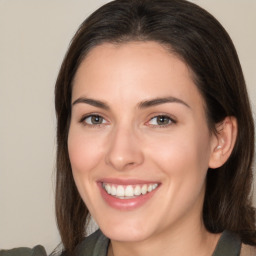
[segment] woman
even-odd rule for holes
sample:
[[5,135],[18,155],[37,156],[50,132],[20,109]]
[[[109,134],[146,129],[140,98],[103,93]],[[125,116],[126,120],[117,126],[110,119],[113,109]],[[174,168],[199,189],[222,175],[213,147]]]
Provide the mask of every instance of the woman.
[[[250,199],[254,146],[253,121],[243,76],[234,46],[224,29],[212,16],[194,4],[184,1],[147,1],[114,1],[100,8],[82,24],[74,38],[61,68],[56,85],[56,108],[58,124],[57,180],[56,203],[58,225],[66,252],[86,253],[96,255],[211,255],[223,255],[223,250],[228,250],[230,255],[237,255],[240,251],[240,242],[252,245],[256,244],[254,213]],[[89,212],[93,216],[103,233],[98,232],[83,242],[84,228]],[[86,247],[95,246],[91,251]]]
[[[255,255],[256,236],[255,227],[255,213],[251,203],[252,166],[254,151],[254,126],[244,79],[237,55],[231,40],[221,25],[208,13],[196,5],[183,0],[117,0],[103,6],[85,20],[74,37],[64,60],[56,83],[55,102],[57,117],[57,164],[56,207],[57,221],[64,248],[62,255],[96,255],[100,256],[149,255]],[[84,239],[86,226],[91,214],[101,229]]]

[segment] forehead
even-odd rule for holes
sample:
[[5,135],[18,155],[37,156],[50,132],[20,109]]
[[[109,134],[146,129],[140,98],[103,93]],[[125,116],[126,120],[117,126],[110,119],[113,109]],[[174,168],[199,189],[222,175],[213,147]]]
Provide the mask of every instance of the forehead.
[[180,69],[183,74],[192,78],[192,73],[186,64],[175,54],[165,46],[153,41],[139,42],[141,41],[134,41],[121,44],[104,43],[92,48],[81,63],[77,71],[74,79],[74,83],[83,76],[84,80],[86,75],[96,75],[93,71],[97,70],[97,75],[104,73],[105,75],[115,73],[116,75],[120,75],[120,71],[133,73],[142,74],[149,69],[156,70],[152,73],[147,73],[148,78],[150,76],[163,75],[165,71],[169,71],[175,67]]
[[124,100],[131,95],[133,98],[140,97],[162,97],[168,95],[180,98],[189,101],[190,96],[195,96],[195,101],[202,100],[197,88],[192,79],[192,73],[188,67],[184,62],[165,47],[155,42],[132,42],[115,45],[115,44],[105,43],[93,48],[79,66],[75,76],[72,97],[73,99],[80,96],[86,96],[90,97],[96,95],[104,100],[111,90],[112,100],[114,96]]

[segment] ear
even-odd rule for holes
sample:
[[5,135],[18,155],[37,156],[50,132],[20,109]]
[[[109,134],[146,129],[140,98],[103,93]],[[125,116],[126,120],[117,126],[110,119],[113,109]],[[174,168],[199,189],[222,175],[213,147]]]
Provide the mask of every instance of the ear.
[[231,154],[235,144],[237,136],[238,129],[237,125],[237,121],[235,117],[228,116],[220,123],[216,124],[216,126],[217,134],[212,135],[211,148],[211,155],[209,161],[209,168],[213,168],[212,169],[220,167],[226,162]]

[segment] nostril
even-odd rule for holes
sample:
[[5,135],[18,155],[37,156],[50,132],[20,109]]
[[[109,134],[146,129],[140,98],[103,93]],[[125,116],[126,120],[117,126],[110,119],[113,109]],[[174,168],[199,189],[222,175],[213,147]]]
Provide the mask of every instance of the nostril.
[[107,165],[109,165],[113,168],[118,171],[121,171],[129,169],[138,165],[142,163],[143,161],[141,160],[143,157],[136,155],[131,155],[127,154],[123,157],[119,156],[114,156],[113,154],[111,155],[107,155],[105,160]]

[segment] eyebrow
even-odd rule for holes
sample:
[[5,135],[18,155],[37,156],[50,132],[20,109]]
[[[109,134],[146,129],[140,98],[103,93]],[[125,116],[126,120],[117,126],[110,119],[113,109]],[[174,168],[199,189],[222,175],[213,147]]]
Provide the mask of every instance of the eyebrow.
[[145,108],[157,105],[168,103],[178,103],[182,104],[187,107],[190,108],[190,106],[185,102],[180,99],[179,99],[175,97],[169,96],[170,97],[157,98],[150,100],[144,101],[139,104],[139,108]]
[[100,108],[107,110],[111,109],[110,108],[107,104],[101,101],[88,98],[82,97],[81,97],[77,99],[72,103],[73,106],[79,103],[83,103],[87,104]]
[[[167,103],[179,103],[189,108],[190,108],[190,106],[182,100],[175,97],[169,96],[170,97],[157,98],[149,100],[144,101],[139,103],[138,106],[141,109],[150,107]],[[107,110],[111,109],[110,108],[109,105],[105,103],[102,101],[89,98],[81,97],[77,99],[72,103],[73,106],[79,103],[83,103],[100,108]]]

